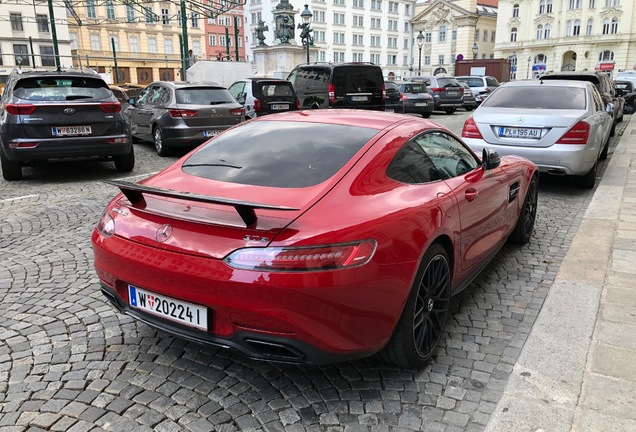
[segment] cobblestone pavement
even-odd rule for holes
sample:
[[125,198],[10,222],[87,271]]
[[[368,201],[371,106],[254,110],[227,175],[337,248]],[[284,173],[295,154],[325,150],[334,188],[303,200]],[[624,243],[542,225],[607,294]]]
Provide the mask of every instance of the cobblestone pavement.
[[[452,315],[444,338],[432,363],[421,370],[402,370],[374,358],[322,367],[301,367],[250,361],[234,353],[180,340],[116,313],[101,295],[92,264],[90,234],[103,209],[116,190],[100,180],[123,177],[108,163],[73,162],[29,168],[23,181],[9,183],[0,180],[0,418],[0,431],[44,430],[78,432],[97,430],[120,431],[211,431],[256,430],[279,431],[482,431],[488,422],[594,191],[574,187],[563,179],[542,179],[536,233],[525,247],[506,247],[473,285],[452,301]],[[173,158],[161,159],[146,145],[138,145],[136,174],[139,179],[166,166]],[[436,116],[435,121],[444,122],[446,117]]]

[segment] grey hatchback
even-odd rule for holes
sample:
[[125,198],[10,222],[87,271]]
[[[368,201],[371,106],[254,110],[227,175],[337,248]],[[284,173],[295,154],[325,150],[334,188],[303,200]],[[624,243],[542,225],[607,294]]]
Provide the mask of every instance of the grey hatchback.
[[117,171],[132,171],[135,162],[129,124],[121,111],[121,105],[103,79],[93,71],[16,71],[10,75],[0,101],[0,159],[4,180],[18,180],[22,178],[22,167],[33,162],[57,159],[97,157],[114,161]]
[[157,153],[161,156],[169,155],[171,147],[193,147],[202,143],[231,127],[245,120],[245,111],[242,105],[238,103],[226,88],[214,83],[196,83],[160,81],[149,84],[136,98],[129,100],[130,106],[127,110],[130,119],[133,139],[153,142]]

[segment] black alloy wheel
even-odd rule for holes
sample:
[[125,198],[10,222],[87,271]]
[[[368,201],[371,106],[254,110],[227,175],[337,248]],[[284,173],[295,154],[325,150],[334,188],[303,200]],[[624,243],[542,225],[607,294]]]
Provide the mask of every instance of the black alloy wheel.
[[385,360],[406,368],[418,368],[424,366],[432,357],[443,335],[449,311],[451,288],[451,271],[447,251],[439,244],[433,244],[426,252],[401,317],[390,340],[380,354]]
[[521,244],[526,244],[529,240],[533,231],[536,219],[536,215],[538,204],[538,184],[537,177],[533,176],[529,185],[517,223],[510,236],[509,239],[512,243]]

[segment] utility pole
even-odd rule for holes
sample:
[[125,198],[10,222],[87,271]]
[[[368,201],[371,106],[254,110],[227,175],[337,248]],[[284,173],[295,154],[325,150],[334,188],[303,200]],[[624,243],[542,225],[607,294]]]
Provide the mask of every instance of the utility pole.
[[239,40],[240,34],[239,36],[238,17],[234,16],[234,24],[235,44],[235,51],[236,61],[239,61]]
[[[59,69],[60,67],[59,51],[58,44],[56,29],[55,18],[53,6],[53,0],[48,0],[48,6],[50,19],[53,42],[54,53],[56,68]],[[35,63],[33,66],[35,67]]]
[[186,81],[186,74],[188,59],[188,52],[189,50],[188,45],[187,24],[187,20],[185,0],[180,0],[181,11],[182,39],[182,62],[183,76],[183,80]]

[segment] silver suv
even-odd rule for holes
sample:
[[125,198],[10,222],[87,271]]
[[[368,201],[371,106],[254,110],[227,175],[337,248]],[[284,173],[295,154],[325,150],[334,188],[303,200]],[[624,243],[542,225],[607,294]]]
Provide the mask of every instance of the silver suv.
[[3,177],[7,180],[18,180],[22,178],[22,166],[35,161],[68,158],[99,157],[114,161],[117,171],[132,171],[135,162],[129,123],[121,111],[121,105],[103,79],[94,72],[70,71],[30,71],[24,72],[16,70],[10,76],[0,100],[0,159]]
[[500,85],[499,81],[495,77],[491,76],[458,76],[455,77],[458,81],[467,83],[471,89],[472,92],[478,105],[494,90]]

